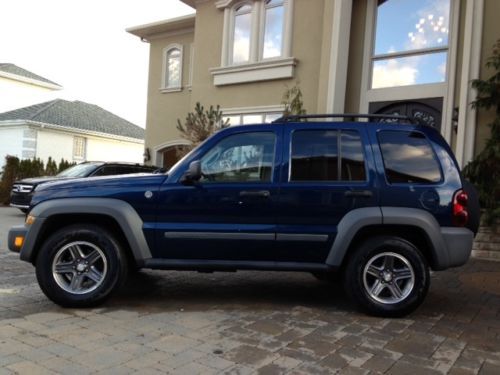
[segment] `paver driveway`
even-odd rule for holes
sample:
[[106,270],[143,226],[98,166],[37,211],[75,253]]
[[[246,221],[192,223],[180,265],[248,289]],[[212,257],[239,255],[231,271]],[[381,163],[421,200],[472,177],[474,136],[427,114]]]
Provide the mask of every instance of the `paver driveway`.
[[369,373],[420,374],[442,373],[459,374],[500,374],[500,263],[472,260],[463,268],[433,274],[430,292],[423,306],[405,319],[384,319],[369,317],[357,312],[343,294],[339,286],[320,282],[308,274],[268,272],[213,273],[143,271],[130,279],[125,289],[100,308],[76,310],[59,308],[46,299],[37,286],[32,266],[18,260],[18,255],[7,252],[5,245],[5,231],[7,227],[23,220],[23,216],[10,208],[0,208],[0,373],[135,373],[145,374],[156,373],[202,374],[219,373],[245,374],[256,373],[270,374]]

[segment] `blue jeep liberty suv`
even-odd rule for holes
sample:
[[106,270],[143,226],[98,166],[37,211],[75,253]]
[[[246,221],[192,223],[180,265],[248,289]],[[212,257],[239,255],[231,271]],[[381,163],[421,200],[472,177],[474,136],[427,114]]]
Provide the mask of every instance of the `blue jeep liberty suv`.
[[12,228],[9,233],[9,248],[34,265],[39,285],[48,298],[61,306],[84,307],[99,304],[121,285],[131,269],[193,270],[206,272],[244,270],[278,270],[310,272],[320,278],[340,277],[347,293],[364,311],[374,315],[401,316],[413,311],[422,303],[430,284],[430,269],[437,271],[463,265],[469,258],[479,218],[479,208],[474,188],[463,179],[451,149],[436,129],[396,116],[355,115],[285,116],[273,123],[230,127],[219,131],[188,154],[165,174],[144,174],[92,178],[43,184],[36,190],[24,225]]

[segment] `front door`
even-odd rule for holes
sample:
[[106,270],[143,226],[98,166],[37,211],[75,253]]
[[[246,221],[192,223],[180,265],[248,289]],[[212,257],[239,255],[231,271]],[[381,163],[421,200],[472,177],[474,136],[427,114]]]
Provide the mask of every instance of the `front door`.
[[156,243],[159,244],[153,257],[173,259],[226,260],[272,260],[272,246],[275,241],[275,206],[278,195],[276,180],[275,167],[279,162],[279,156],[276,152],[281,130],[278,126],[272,131],[268,128],[264,131],[250,131],[243,129],[239,132],[217,138],[206,144],[207,152],[199,156],[203,177],[199,182],[187,186],[180,181],[169,181],[162,186],[159,204]]
[[442,107],[443,103],[443,98],[429,98],[427,99],[396,101],[378,102],[370,103],[369,109],[370,113],[376,114],[399,115],[409,116],[424,124],[436,128],[439,132],[441,129]]

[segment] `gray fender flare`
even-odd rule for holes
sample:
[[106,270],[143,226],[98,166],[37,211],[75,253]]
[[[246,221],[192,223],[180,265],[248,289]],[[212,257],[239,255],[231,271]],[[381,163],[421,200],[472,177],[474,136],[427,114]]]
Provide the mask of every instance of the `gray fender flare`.
[[144,260],[152,257],[150,250],[143,232],[143,221],[131,205],[121,200],[106,198],[68,198],[45,201],[41,203],[33,208],[29,214],[36,217],[35,223],[30,227],[23,247],[21,253],[21,260],[33,261],[36,240],[45,222],[51,217],[55,215],[68,214],[91,214],[107,216],[113,219],[117,222],[124,234],[136,261],[140,267],[144,264]]
[[351,211],[342,218],[337,227],[337,234],[329,252],[326,262],[327,265],[332,266],[340,266],[349,247],[354,237],[363,227],[382,224],[382,212],[380,207],[369,207],[367,208],[360,208]]
[[362,228],[373,225],[406,225],[420,228],[425,232],[432,246],[431,251],[433,258],[433,263],[439,268],[446,268],[450,263],[447,247],[442,235],[440,225],[430,213],[424,210],[419,209],[395,207],[373,207],[353,210],[344,216],[339,223],[337,229],[337,234],[329,252],[326,262],[327,265],[336,267],[340,266],[352,241],[355,236]]

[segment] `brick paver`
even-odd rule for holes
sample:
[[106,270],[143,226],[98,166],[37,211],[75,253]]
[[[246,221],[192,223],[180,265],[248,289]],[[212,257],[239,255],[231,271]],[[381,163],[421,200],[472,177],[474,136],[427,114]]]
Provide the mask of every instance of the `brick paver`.
[[[370,317],[358,312],[347,300],[339,286],[321,282],[306,273],[249,272],[202,274],[191,272],[143,271],[129,280],[126,287],[99,309],[63,309],[48,301],[39,289],[31,265],[18,260],[18,255],[6,251],[3,232],[0,236],[0,373],[51,374],[55,373],[158,374],[166,373],[187,374],[279,374],[329,374],[333,373],[352,374],[500,374],[500,263],[472,259],[465,267],[432,274],[432,285],[425,303],[414,313],[403,319],[385,319]],[[14,224],[23,218],[10,209],[0,208],[0,230],[6,229],[5,217]]]

